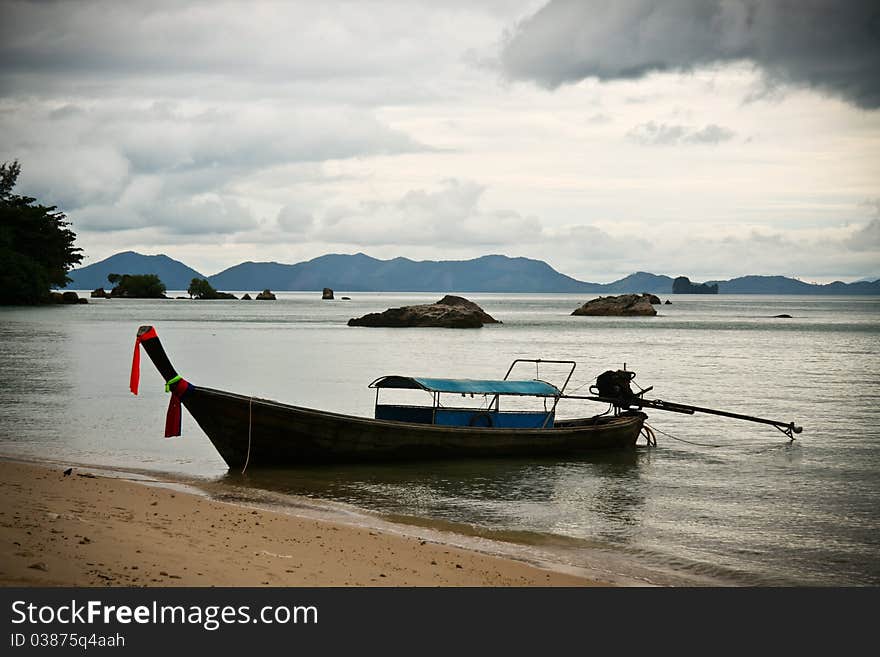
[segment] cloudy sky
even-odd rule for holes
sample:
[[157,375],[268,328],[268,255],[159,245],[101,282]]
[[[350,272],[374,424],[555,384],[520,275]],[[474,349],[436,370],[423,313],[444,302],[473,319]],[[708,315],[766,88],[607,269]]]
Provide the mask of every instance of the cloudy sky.
[[701,280],[754,273],[789,275],[813,282],[880,276],[880,11],[877,1],[823,0],[399,0],[337,2],[3,1],[0,10],[0,161],[21,161],[20,191],[67,211],[90,264],[121,250],[168,254],[209,275],[243,260],[297,262],[331,252],[420,259],[461,259],[491,253],[538,258],[581,280],[606,282],[640,269]]

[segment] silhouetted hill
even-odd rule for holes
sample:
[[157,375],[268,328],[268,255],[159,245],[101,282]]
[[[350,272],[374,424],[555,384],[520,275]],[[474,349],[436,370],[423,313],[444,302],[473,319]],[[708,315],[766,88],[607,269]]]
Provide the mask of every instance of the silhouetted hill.
[[783,295],[789,294],[812,295],[820,294],[837,295],[863,295],[880,294],[880,281],[845,283],[838,281],[827,284],[813,284],[782,276],[757,276],[753,275],[731,279],[727,281],[710,281],[719,285],[719,294],[760,294]]
[[131,251],[126,251],[109,257],[101,261],[73,271],[68,276],[73,280],[67,287],[71,289],[91,290],[101,287],[110,287],[106,277],[111,273],[124,274],[157,274],[168,290],[187,290],[193,277],[205,278],[202,274],[184,264],[165,255],[144,255]]
[[602,291],[607,294],[616,294],[650,292],[657,294],[667,294],[671,293],[673,280],[671,277],[663,275],[657,275],[645,272],[637,272],[612,283],[601,285]]
[[[352,255],[330,254],[295,264],[245,262],[208,277],[209,282],[217,289],[255,291],[268,288],[277,291],[322,290],[325,286],[342,291],[437,292],[583,293],[601,295],[650,292],[656,294],[672,294],[673,278],[640,271],[608,284],[582,282],[558,272],[545,262],[527,258],[490,255],[464,261],[416,261],[401,257],[383,261],[358,252]],[[164,255],[146,256],[129,251],[117,254],[100,262],[73,271],[71,289],[91,289],[107,286],[108,273],[157,274],[170,290],[187,289],[193,277],[207,278],[195,270]],[[719,294],[797,294],[880,295],[880,281],[816,285],[781,276],[746,276],[726,281],[708,281],[719,284]]]
[[360,253],[353,255],[329,254],[304,262],[291,265],[245,262],[212,276],[209,280],[216,288],[239,290],[270,288],[274,290],[319,290],[325,287],[347,291],[434,292],[447,291],[470,292],[578,292],[605,289],[602,285],[581,282],[558,272],[543,261],[497,255],[491,255],[464,261],[415,261],[401,257],[388,260],[381,260]]
[[[359,253],[354,255],[328,254],[308,261],[290,265],[275,263],[242,263],[210,277],[210,283],[219,289],[245,290],[269,288],[275,290],[320,290],[324,287],[347,291],[470,292],[577,293],[617,294],[650,292],[656,294],[672,294],[673,278],[640,271],[608,284],[582,282],[559,272],[543,261],[520,257],[513,258],[501,255],[490,255],[463,261],[414,261],[403,257],[381,260]],[[718,284],[720,294],[880,294],[880,282],[834,283],[823,285],[811,284],[780,276],[747,276],[725,281],[708,281],[707,285]]]

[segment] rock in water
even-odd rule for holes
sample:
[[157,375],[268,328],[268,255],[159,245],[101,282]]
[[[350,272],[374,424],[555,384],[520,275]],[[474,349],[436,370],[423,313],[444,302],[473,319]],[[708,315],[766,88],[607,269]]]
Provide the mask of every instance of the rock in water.
[[250,293],[245,293],[241,298],[241,300],[252,300],[252,297],[248,294]]
[[255,300],[276,300],[276,296],[269,289],[265,289],[260,293],[256,295]]
[[466,311],[475,313],[482,320],[483,324],[502,323],[495,319],[488,314],[477,304],[462,297],[451,295],[445,295],[442,299],[437,302],[437,305],[449,306],[461,309]]
[[672,302],[671,301],[667,299],[665,302],[665,305],[671,305]]
[[656,305],[662,304],[658,296],[650,293],[642,293],[642,296],[648,299],[651,304]]
[[572,312],[572,315],[595,316],[653,316],[657,314],[650,301],[646,296],[631,294],[626,295],[602,297],[588,301],[579,308]]
[[437,302],[432,304],[392,308],[380,313],[371,313],[359,318],[349,319],[348,326],[385,327],[432,327],[455,328],[479,328],[486,324],[500,322],[489,315],[478,305],[464,298],[451,295],[447,295]]
[[100,287],[91,292],[91,298],[106,298],[108,299],[112,297],[109,292],[105,291],[105,288]]
[[334,299],[334,294],[332,289],[330,288],[324,287],[323,290],[322,295],[322,299],[326,300],[330,300]]

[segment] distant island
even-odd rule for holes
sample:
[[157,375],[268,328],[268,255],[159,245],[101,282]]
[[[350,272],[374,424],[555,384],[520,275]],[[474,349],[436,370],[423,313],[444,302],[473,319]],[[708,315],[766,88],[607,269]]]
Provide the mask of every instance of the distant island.
[[[208,277],[167,255],[143,255],[130,250],[70,272],[68,289],[89,290],[105,286],[108,274],[121,271],[133,274],[156,274],[169,290],[187,290],[194,278],[205,279],[216,289],[239,290],[322,291],[325,287],[343,291],[499,293],[672,294],[674,279],[669,276],[638,272],[607,284],[583,282],[558,272],[545,262],[528,258],[491,255],[460,261],[415,261],[401,257],[383,261],[363,254],[330,254],[295,264],[244,262]],[[880,295],[880,280],[848,283],[813,284],[782,276],[746,276],[724,281],[707,281],[704,285],[710,288],[716,286],[719,294]]]
[[[106,278],[114,286],[110,293],[104,293],[105,298],[166,298],[167,287],[156,274],[126,274],[110,273]],[[103,292],[102,287],[92,291],[92,297],[97,296],[99,292]]]
[[673,280],[672,294],[719,294],[719,284],[692,283],[688,277],[680,276]]

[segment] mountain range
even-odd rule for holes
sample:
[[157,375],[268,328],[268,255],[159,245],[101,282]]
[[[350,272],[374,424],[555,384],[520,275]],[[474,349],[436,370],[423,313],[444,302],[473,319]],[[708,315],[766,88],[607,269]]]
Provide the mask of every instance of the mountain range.
[[[673,277],[638,272],[607,284],[580,281],[559,272],[543,261],[520,257],[489,255],[462,261],[415,261],[401,257],[383,261],[360,253],[351,255],[331,254],[294,264],[244,262],[208,277],[184,264],[165,255],[147,256],[128,250],[71,272],[69,289],[88,290],[108,286],[107,274],[157,274],[169,290],[186,290],[193,278],[206,278],[217,290],[256,291],[268,288],[275,291],[320,290],[326,286],[341,291],[428,292],[587,293],[611,294],[638,293],[671,294]],[[880,280],[848,283],[813,284],[782,276],[746,276],[728,280],[708,281],[719,284],[719,294],[795,294],[880,295]]]
[[68,275],[71,280],[67,287],[72,289],[85,290],[111,287],[107,279],[108,274],[157,274],[169,290],[186,290],[189,286],[192,278],[208,278],[202,274],[186,265],[163,254],[157,255],[144,255],[131,251],[127,251],[116,254],[96,263],[71,271]]

